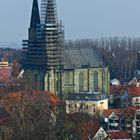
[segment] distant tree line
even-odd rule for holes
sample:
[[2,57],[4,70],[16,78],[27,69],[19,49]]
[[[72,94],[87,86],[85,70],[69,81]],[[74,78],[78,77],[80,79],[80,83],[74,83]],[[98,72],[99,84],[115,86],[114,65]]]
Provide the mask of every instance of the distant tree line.
[[[134,71],[137,67],[137,61],[138,51],[140,51],[140,38],[136,38],[116,37],[114,37],[112,38],[91,39],[87,39],[71,40],[66,40],[65,45],[65,49],[74,47],[78,48],[83,47],[94,47],[100,50],[101,54],[102,54],[103,60],[106,66],[108,66],[110,70],[111,79],[116,78],[120,80],[126,80],[124,81],[130,80],[133,76]],[[13,49],[5,48],[7,49],[0,48],[0,58],[3,58],[9,61],[9,62],[13,62],[15,59],[17,62],[21,62],[21,57],[22,52],[21,49]]]

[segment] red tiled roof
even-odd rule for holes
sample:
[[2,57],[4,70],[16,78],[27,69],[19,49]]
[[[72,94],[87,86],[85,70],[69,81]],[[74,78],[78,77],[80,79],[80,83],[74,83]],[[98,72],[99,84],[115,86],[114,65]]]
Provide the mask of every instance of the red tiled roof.
[[140,87],[136,87],[131,85],[124,86],[120,85],[112,85],[114,86],[110,86],[110,94],[112,95],[116,95],[123,94],[123,92],[126,88],[128,90],[129,94],[133,97],[140,97]]
[[127,88],[129,93],[132,97],[140,97],[140,87],[128,86]]
[[139,108],[134,106],[129,106],[129,107],[122,109],[107,109],[103,111],[103,114],[104,118],[109,118],[109,117],[113,112],[119,115],[124,114],[125,114],[129,117],[133,117],[135,113],[135,111]]
[[122,139],[131,138],[131,136],[129,135],[130,134],[124,131],[108,131],[107,133],[109,136],[110,137],[113,139]]
[[111,85],[110,88],[110,94],[115,95],[120,94],[121,90],[126,86],[120,85]]
[[92,136],[96,136],[95,135],[100,128],[100,124],[97,122],[90,122],[86,123],[82,123],[76,127],[76,131],[77,129],[80,135],[80,140],[86,140],[91,133]]
[[107,109],[103,111],[103,116],[106,118],[108,118],[113,112],[117,114],[123,113],[121,112],[124,110],[120,109]]

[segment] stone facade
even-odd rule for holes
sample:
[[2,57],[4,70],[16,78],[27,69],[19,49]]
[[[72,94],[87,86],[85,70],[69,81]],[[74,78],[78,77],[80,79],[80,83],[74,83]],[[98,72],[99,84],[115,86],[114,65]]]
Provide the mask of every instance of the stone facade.
[[[46,74],[45,81],[45,90],[48,90],[53,92],[57,94],[59,94],[60,88],[62,88],[62,92],[65,96],[67,93],[80,92],[90,91],[97,92],[102,92],[107,94],[108,96],[109,92],[109,89],[110,77],[108,68],[107,67],[105,68],[84,68],[69,70],[62,70],[62,78],[60,79],[60,75],[58,71],[53,71],[53,70]],[[63,80],[62,81],[62,86],[60,86],[60,80]]]
[[29,70],[31,69],[27,70],[26,71],[24,74],[23,80],[24,84],[25,87],[23,87],[27,90],[44,90],[44,79],[45,73],[44,72],[40,70],[41,71],[37,70]]
[[25,83],[25,90],[43,90],[50,91],[58,95],[64,95],[64,97],[69,93],[76,92],[91,91],[98,92],[102,92],[109,95],[109,86],[110,80],[108,67],[105,67],[101,54],[98,49],[94,47],[92,49],[90,46],[75,48],[70,47],[66,48],[64,45],[64,32],[62,24],[58,22],[56,8],[56,4],[55,0],[42,0],[41,17],[42,17],[40,21],[40,15],[38,5],[38,0],[33,0],[33,4],[31,20],[28,39],[23,41],[23,45],[22,64],[24,72],[23,76]]

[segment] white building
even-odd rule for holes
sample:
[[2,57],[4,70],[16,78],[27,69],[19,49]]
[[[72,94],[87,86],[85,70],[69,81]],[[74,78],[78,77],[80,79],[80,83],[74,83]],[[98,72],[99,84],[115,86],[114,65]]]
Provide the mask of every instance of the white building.
[[82,93],[72,93],[68,94],[68,98],[66,100],[66,113],[84,112],[85,112],[91,115],[93,115],[98,113],[100,115],[102,114],[104,109],[108,109],[108,100],[105,94],[103,93],[88,92],[84,92]]

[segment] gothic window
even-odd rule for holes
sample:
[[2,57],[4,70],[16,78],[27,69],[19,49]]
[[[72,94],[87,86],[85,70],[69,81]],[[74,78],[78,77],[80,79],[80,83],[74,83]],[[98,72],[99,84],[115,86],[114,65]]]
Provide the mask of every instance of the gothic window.
[[70,83],[70,74],[71,73],[67,72],[65,74],[65,85],[69,85]]
[[98,73],[99,72],[95,71],[93,77],[93,88],[95,92],[98,92]]
[[79,75],[79,92],[85,91],[84,90],[84,76],[83,72],[80,72]]

